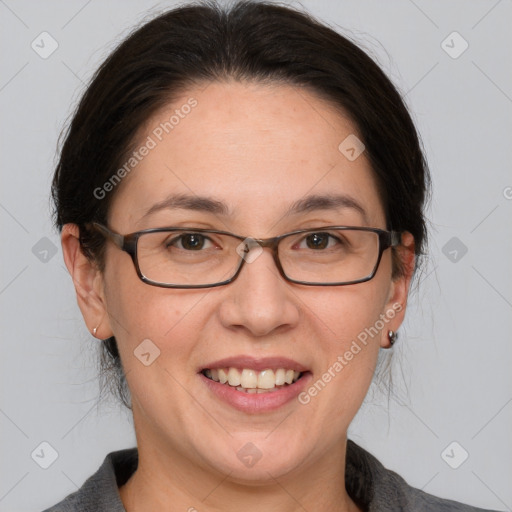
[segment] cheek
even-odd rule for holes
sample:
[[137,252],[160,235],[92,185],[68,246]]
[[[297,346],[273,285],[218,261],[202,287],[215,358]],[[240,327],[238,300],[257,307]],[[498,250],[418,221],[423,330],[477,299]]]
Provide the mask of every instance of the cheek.
[[382,334],[387,324],[382,320],[389,288],[389,268],[368,282],[352,286],[328,289],[315,299],[313,293],[308,304],[312,312],[309,316],[312,323],[312,330],[315,335],[316,357],[320,364],[315,369],[315,378],[303,396],[303,403],[310,403],[320,417],[337,417],[346,427],[359,408],[371,383],[376,366]]
[[381,301],[376,290],[367,294],[362,294],[359,289],[358,293],[344,293],[327,301],[322,312],[324,320],[331,334],[326,341],[326,351],[329,355],[329,367],[342,358],[343,374],[349,374],[356,372],[359,376],[362,368],[372,367],[380,345],[380,330],[375,328],[381,312]]
[[110,294],[109,312],[121,359],[132,397],[151,417],[157,417],[163,414],[159,404],[182,404],[183,393],[180,384],[186,382],[186,378],[192,374],[194,348],[197,344],[201,330],[199,326],[200,321],[197,316],[201,302],[199,296],[184,296],[177,290],[168,290],[126,280],[118,280],[115,291]]
[[194,310],[201,298],[181,295],[180,291],[160,289],[141,283],[129,288],[125,285],[118,286],[115,292],[108,301],[111,324],[118,342],[124,346],[124,350],[134,350],[143,339],[151,339],[159,348],[163,352],[171,340],[175,351],[193,343],[193,330],[188,319],[194,317]]
[[173,380],[169,374],[182,381],[196,372],[195,362],[203,349],[201,343],[208,321],[214,314],[216,305],[208,298],[209,290],[191,290],[169,289],[144,284],[129,265],[116,261],[117,265],[113,266],[106,282],[106,297],[111,326],[116,338],[124,370],[131,389],[135,392],[138,388],[144,393],[154,389],[166,388],[171,393]]
[[[148,285],[142,282],[138,277],[130,259],[118,256],[116,260],[107,261],[105,276],[105,296],[111,326],[119,346],[120,355],[132,353],[145,340],[150,339],[161,351],[165,350],[164,339],[175,338],[177,348],[181,339],[187,340],[188,336],[172,336],[183,328],[182,321],[187,315],[188,311],[192,310],[201,297],[195,297],[189,293],[187,297],[181,291],[161,288]],[[129,358],[125,358],[127,364]]]
[[[334,343],[337,349],[342,348],[353,339],[357,338],[360,333],[364,333],[376,324],[384,310],[389,289],[385,282],[377,276],[370,281],[351,286],[327,289],[322,293],[321,298],[311,302],[313,311],[317,314],[320,324],[324,323],[324,329],[331,334],[331,343]],[[371,339],[377,338],[373,329]],[[382,327],[380,322],[376,327]]]

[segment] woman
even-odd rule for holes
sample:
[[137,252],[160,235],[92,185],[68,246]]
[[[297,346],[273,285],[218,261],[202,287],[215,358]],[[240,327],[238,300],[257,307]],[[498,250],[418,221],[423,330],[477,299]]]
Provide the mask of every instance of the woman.
[[392,347],[405,314],[409,286],[427,239],[423,208],[430,180],[414,125],[397,91],[373,61],[346,39],[301,12],[263,3],[240,3],[225,11],[213,5],[183,7],[166,13],[134,32],[102,65],[76,111],[64,143],[53,184],[57,226],[61,229],[64,258],[75,284],[78,303],[92,335],[99,339],[119,374],[120,394],[132,409],[138,448],[109,453],[100,469],[81,488],[49,511],[168,511],[294,510],[365,511],[481,510],[416,490],[347,437],[347,429],[362,403],[374,375],[379,350]]

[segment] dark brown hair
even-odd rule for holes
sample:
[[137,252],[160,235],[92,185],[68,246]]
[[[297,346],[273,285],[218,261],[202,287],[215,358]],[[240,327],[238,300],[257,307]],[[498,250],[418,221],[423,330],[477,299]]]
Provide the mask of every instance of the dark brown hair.
[[[307,88],[347,114],[358,128],[358,135],[366,146],[365,154],[371,164],[385,210],[388,229],[411,232],[414,237],[416,256],[423,256],[427,232],[423,209],[429,192],[430,178],[415,126],[400,94],[376,63],[363,51],[348,39],[305,13],[272,3],[243,1],[224,8],[212,2],[186,5],[166,12],[134,31],[100,66],[78,105],[64,138],[52,185],[52,195],[55,206],[55,224],[60,230],[65,223],[78,224],[83,251],[103,269],[103,237],[87,231],[84,226],[93,220],[105,224],[114,191],[99,199],[94,192],[109,180],[134,148],[139,131],[156,112],[189,86],[200,83],[227,80],[285,83]],[[115,339],[103,341],[102,374],[116,377],[108,380],[125,405],[130,408],[129,395]],[[399,275],[403,270],[395,253],[393,275]]]

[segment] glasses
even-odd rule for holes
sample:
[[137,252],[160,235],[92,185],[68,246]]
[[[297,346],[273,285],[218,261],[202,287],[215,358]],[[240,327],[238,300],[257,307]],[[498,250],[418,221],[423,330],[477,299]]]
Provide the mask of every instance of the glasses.
[[266,248],[271,248],[276,265],[282,277],[289,282],[312,286],[339,286],[367,282],[375,276],[384,250],[400,244],[402,235],[398,232],[366,227],[330,226],[298,230],[268,239],[254,239],[223,231],[207,229],[175,227],[148,229],[124,235],[117,233],[98,223],[90,223],[85,226],[100,233],[130,255],[140,280],[150,285],[167,288],[204,288],[221,286],[233,282],[238,276],[245,262],[251,263]]

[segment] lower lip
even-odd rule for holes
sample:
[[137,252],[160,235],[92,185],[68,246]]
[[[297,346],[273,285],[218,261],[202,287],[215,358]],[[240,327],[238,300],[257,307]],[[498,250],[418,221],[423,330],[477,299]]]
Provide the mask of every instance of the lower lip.
[[201,373],[198,374],[203,381],[214,394],[220,399],[235,408],[243,412],[255,414],[275,410],[296,398],[307,385],[312,377],[311,372],[305,372],[300,379],[293,383],[285,386],[274,392],[258,393],[249,393],[238,391],[234,387],[214,381],[208,378]]

